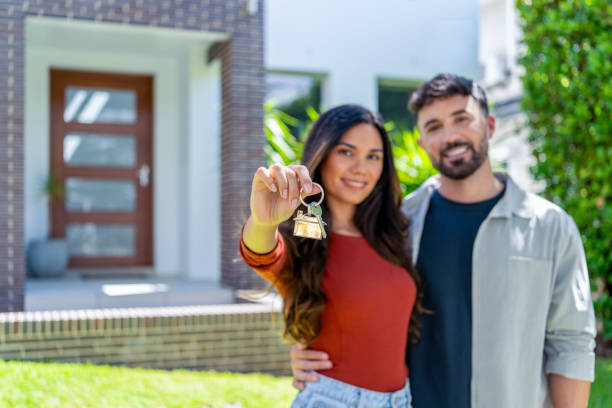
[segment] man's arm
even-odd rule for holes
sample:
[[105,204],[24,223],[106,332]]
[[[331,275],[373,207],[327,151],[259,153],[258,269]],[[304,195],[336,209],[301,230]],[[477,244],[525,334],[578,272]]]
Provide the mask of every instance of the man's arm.
[[590,389],[590,382],[588,381],[571,379],[557,374],[550,374],[548,377],[552,403],[554,408],[586,408],[588,404]]
[[293,384],[294,388],[300,390],[304,389],[304,382],[313,382],[318,381],[317,375],[310,372],[310,371],[328,369],[332,368],[332,364],[326,352],[307,349],[303,344],[294,344],[291,349],[291,365],[294,377]]
[[587,406],[590,388],[590,382],[594,380],[595,319],[591,297],[588,273],[584,251],[578,230],[572,219],[568,216],[561,231],[554,261],[554,286],[548,315],[545,342],[545,371],[548,375],[550,395],[555,408],[575,407],[583,408]]

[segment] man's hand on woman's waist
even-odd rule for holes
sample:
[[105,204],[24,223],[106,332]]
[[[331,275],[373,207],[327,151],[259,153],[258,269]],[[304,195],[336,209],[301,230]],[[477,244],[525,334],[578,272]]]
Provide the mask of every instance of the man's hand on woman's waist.
[[294,388],[300,390],[304,389],[304,382],[313,382],[318,381],[318,376],[311,372],[317,370],[332,369],[332,364],[326,352],[307,349],[305,345],[301,344],[294,344],[291,349],[291,366],[294,378],[293,383]]

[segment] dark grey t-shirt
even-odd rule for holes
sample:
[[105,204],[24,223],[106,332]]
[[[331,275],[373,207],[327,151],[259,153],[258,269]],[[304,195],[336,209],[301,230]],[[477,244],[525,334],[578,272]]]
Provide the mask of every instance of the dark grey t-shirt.
[[466,204],[449,201],[436,190],[432,196],[425,220],[419,250],[417,265],[421,278],[424,295],[423,306],[434,313],[421,317],[421,340],[417,345],[409,348],[407,355],[411,388],[414,408],[470,408],[470,400],[472,325],[472,254],[474,241],[480,225],[504,193],[505,189],[492,199],[476,203]]

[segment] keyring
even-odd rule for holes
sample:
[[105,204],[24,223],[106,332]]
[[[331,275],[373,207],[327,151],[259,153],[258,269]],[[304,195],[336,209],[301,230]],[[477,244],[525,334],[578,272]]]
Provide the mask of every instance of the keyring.
[[[315,182],[312,182],[312,184],[318,186],[320,190],[321,196],[320,200],[315,204],[315,206],[319,206],[322,202],[324,198],[324,191],[321,185]],[[300,200],[303,205],[307,207],[309,207],[310,204],[305,203],[302,197],[302,191],[303,187],[301,187],[300,190]]]

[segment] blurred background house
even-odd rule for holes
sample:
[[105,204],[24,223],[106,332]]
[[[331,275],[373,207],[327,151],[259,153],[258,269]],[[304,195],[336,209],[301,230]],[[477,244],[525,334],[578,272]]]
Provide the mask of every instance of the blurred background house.
[[[0,359],[59,361],[154,367],[290,373],[288,347],[281,339],[282,317],[276,304],[237,304],[236,289],[262,287],[263,282],[237,259],[238,232],[247,215],[252,173],[265,162],[263,126],[265,100],[298,119],[308,121],[307,107],[321,111],[342,103],[356,103],[378,111],[399,130],[409,131],[415,125],[405,106],[412,92],[423,81],[440,72],[453,72],[480,80],[486,89],[498,125],[490,150],[496,166],[505,168],[521,186],[537,191],[543,186],[533,182],[528,170],[532,157],[519,104],[523,94],[516,57],[521,55],[519,20],[512,0],[170,0],[4,0],[0,4],[0,231]],[[603,195],[596,201],[599,210],[605,206]],[[61,268],[49,268],[57,259]]]
[[[1,203],[3,224],[0,239],[1,310],[127,306],[183,304],[233,301],[233,295],[221,287],[251,287],[259,279],[235,261],[235,235],[248,200],[249,174],[263,159],[261,134],[265,79],[263,60],[263,1],[241,0],[165,1],[6,1],[1,6],[8,37],[1,59],[5,84],[1,150],[3,154]],[[69,257],[68,271],[63,280],[26,278],[26,249],[49,236],[66,238]],[[119,277],[162,279],[167,281],[125,281],[104,291],[101,283]],[[57,184],[64,194],[54,194],[49,211],[43,185]],[[179,285],[179,296],[171,297],[173,285]],[[185,282],[206,282],[199,289]],[[154,286],[125,286],[148,282]],[[133,296],[156,295],[140,299]]]
[[[282,108],[302,115],[307,104],[321,110],[342,103],[357,103],[382,112],[386,120],[408,129],[413,125],[405,107],[410,94],[420,82],[441,70],[478,77],[478,4],[473,1],[322,1],[241,0],[186,2],[180,1],[119,1],[61,2],[50,0],[35,3],[10,2],[6,11],[13,36],[4,63],[12,69],[5,101],[13,107],[8,120],[22,125],[4,129],[3,150],[12,149],[11,164],[0,171],[13,181],[10,194],[0,197],[10,208],[11,241],[1,237],[0,270],[10,283],[0,297],[2,310],[183,305],[233,302],[233,289],[262,286],[260,281],[236,259],[237,232],[247,212],[250,176],[263,161],[262,116],[264,99],[272,99]],[[49,237],[65,237],[69,255],[69,269],[62,279],[26,278],[25,251],[35,242]],[[52,197],[51,211],[42,189],[45,181],[63,185],[63,195]]]
[[518,184],[531,191],[537,192],[542,189],[541,183],[535,182],[529,172],[529,166],[534,163],[531,147],[527,140],[526,117],[521,111],[520,103],[522,95],[522,87],[520,78],[523,68],[516,62],[522,51],[520,42],[521,34],[519,23],[519,15],[513,0],[479,0],[480,5],[479,16],[479,38],[478,59],[480,63],[480,82],[486,89],[493,115],[497,118],[496,129],[490,152],[493,159],[507,171]]
[[304,105],[308,103],[323,109],[344,103],[357,103],[382,113],[383,118],[405,128],[412,127],[412,119],[406,108],[409,96],[420,83],[439,72],[455,72],[471,77],[478,77],[478,4],[473,1],[411,1],[391,0],[375,2],[367,1],[334,1],[316,0],[305,2],[296,1],[268,0],[265,18],[265,62],[267,73],[267,98],[275,100],[281,109],[295,115],[304,115]]

